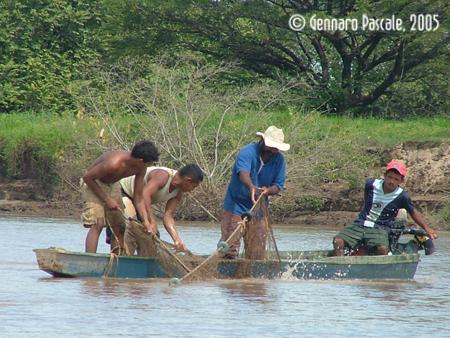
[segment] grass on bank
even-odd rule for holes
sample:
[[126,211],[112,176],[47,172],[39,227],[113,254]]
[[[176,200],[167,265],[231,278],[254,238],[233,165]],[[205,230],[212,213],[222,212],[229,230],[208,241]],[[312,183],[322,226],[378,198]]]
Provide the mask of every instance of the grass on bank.
[[[106,123],[97,117],[76,116],[68,114],[62,116],[47,114],[0,114],[0,161],[3,165],[3,169],[0,173],[4,176],[13,177],[29,174],[30,168],[23,161],[31,161],[35,164],[34,169],[39,169],[39,174],[45,175],[45,169],[51,167],[52,163],[61,159],[67,154],[74,155],[75,148],[80,156],[84,156],[83,148],[89,140],[97,139],[101,129],[106,129],[105,139],[110,131]],[[421,118],[397,121],[374,118],[352,118],[328,116],[324,116],[317,114],[301,114],[294,112],[290,109],[278,109],[269,112],[264,117],[255,119],[252,123],[255,131],[263,131],[264,126],[273,124],[286,129],[294,127],[299,127],[298,133],[305,132],[313,145],[315,140],[348,138],[357,142],[362,146],[389,147],[404,142],[444,142],[450,140],[450,118]],[[116,127],[133,138],[138,137],[139,133],[135,116],[126,115],[114,118]],[[242,112],[225,121],[224,131],[232,137],[233,131],[241,127],[246,116],[252,112]],[[210,134],[212,128],[206,128],[205,132]],[[39,161],[47,163],[43,164],[39,167]],[[248,136],[253,139],[253,134]],[[103,149],[98,149],[99,154]]]
[[359,118],[323,117],[323,124],[338,129],[342,128],[359,133],[361,142],[365,141],[375,146],[383,146],[390,147],[394,145],[406,142],[441,142],[450,140],[450,118],[439,117],[423,118],[419,118],[404,120],[385,120],[377,118]]
[[[326,181],[346,180],[358,187],[361,182],[361,176],[370,164],[371,158],[363,159],[364,151],[368,147],[388,148],[403,142],[445,142],[450,140],[450,118],[423,118],[395,121],[376,118],[351,118],[320,115],[316,113],[299,113],[292,109],[273,109],[262,115],[248,116],[256,113],[241,110],[224,120],[224,134],[227,140],[233,139],[236,130],[245,127],[249,131],[243,144],[250,140],[255,140],[255,131],[263,131],[268,126],[273,124],[283,128],[286,132],[286,141],[292,144],[293,149],[286,154],[289,170],[295,170],[288,173],[289,184],[308,181],[309,172],[298,170],[300,166],[311,167],[310,171],[318,173],[317,177]],[[135,140],[143,137],[152,139],[151,127],[146,131],[138,130],[147,117],[133,115],[93,117],[80,114],[76,116],[69,114],[60,116],[47,114],[0,114],[0,177],[19,178],[27,177],[38,179],[47,195],[51,196],[55,189],[59,196],[68,196],[76,187],[77,181],[84,170],[96,157],[106,149],[117,148],[118,143],[113,140],[114,132],[120,133],[126,145],[131,146]],[[312,201],[314,210],[321,208],[321,200],[309,195],[301,188],[294,187],[295,198],[283,202],[281,213],[291,209],[309,210]],[[210,124],[199,130],[207,140],[217,121],[212,113],[209,119]],[[442,219],[449,224],[449,205],[442,210]],[[230,149],[224,148],[219,156],[225,156]],[[218,199],[223,192],[218,188]],[[98,137],[104,128],[103,137]],[[211,204],[216,203],[211,197]],[[154,140],[158,143],[162,140]]]
[[[298,114],[287,109],[283,110],[278,109],[268,113],[264,118],[258,120],[259,126],[255,125],[255,132],[267,125],[274,124],[285,129],[292,125],[300,124],[304,130],[308,130],[310,137],[320,139],[325,136],[329,138],[347,136],[352,139],[359,140],[362,146],[391,146],[404,142],[442,142],[450,140],[450,118],[421,118],[406,120],[385,120],[377,118],[355,118],[322,116],[318,114],[312,114],[313,118],[308,118],[308,114]],[[33,114],[21,113],[19,114],[0,114],[0,145],[3,161],[7,162],[10,174],[16,173],[19,165],[21,151],[27,145],[36,149],[41,155],[56,158],[60,152],[83,140],[95,137],[99,130],[105,127],[104,121],[94,117],[81,118],[68,114],[62,116],[47,114]],[[135,117],[127,115],[114,118],[116,124],[126,129],[128,133],[134,136],[139,134],[132,129],[140,127]],[[228,119],[225,129],[230,134],[243,123],[244,116],[253,112],[243,112]]]

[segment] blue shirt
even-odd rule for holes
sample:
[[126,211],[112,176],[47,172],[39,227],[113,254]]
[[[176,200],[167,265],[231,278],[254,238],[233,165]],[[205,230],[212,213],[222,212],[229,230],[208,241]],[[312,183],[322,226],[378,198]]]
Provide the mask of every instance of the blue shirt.
[[391,228],[398,213],[398,210],[402,208],[406,209],[409,214],[413,213],[414,207],[408,193],[400,187],[392,192],[385,194],[383,190],[383,179],[377,179],[371,178],[366,181],[365,188],[365,194],[364,205],[362,210],[355,221],[356,224],[368,227],[372,227]]
[[284,187],[286,166],[284,158],[282,154],[278,153],[271,157],[267,163],[263,163],[261,159],[261,145],[258,143],[253,143],[242,148],[237,155],[232,171],[231,181],[228,186],[224,201],[224,209],[234,214],[241,215],[251,209],[253,205],[249,189],[243,184],[239,177],[241,171],[249,173],[253,184],[258,187],[269,187],[275,184],[281,191]]

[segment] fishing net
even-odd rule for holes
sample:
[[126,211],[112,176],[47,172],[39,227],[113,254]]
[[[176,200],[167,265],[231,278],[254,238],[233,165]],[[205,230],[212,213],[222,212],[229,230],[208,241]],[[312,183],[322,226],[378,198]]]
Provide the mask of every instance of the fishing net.
[[267,203],[264,199],[260,199],[256,205],[252,208],[249,219],[245,224],[242,231],[242,235],[244,244],[239,256],[241,258],[235,275],[236,278],[248,278],[257,275],[257,272],[253,271],[259,267],[264,266],[264,270],[270,269],[274,276],[280,273],[281,262],[272,226],[272,223]]
[[199,265],[205,258],[194,254],[188,252],[177,252],[172,244],[161,240],[155,237],[154,239],[157,249],[156,259],[157,259],[163,269],[170,278],[174,277],[181,278]]
[[[248,214],[244,214],[242,219],[235,226],[234,230],[227,240],[220,243],[216,251],[209,256],[195,255],[189,252],[177,253],[173,244],[166,242],[156,237],[152,237],[143,231],[139,236],[146,236],[147,245],[152,245],[157,249],[150,256],[155,256],[169,277],[175,277],[190,281],[205,280],[230,276],[234,278],[248,278],[254,276],[252,269],[257,265],[265,264],[265,267],[271,269],[276,276],[280,271],[280,259],[273,231],[272,224],[266,201],[260,197]],[[232,260],[224,258],[229,246],[238,245],[243,238],[244,245],[236,258]],[[220,263],[224,261],[225,271],[221,272]],[[138,224],[143,227],[140,223],[134,220]]]
[[189,252],[176,252],[173,244],[154,238],[157,246],[157,252],[156,257],[164,270],[170,278],[176,277],[183,280],[196,281],[202,281],[210,279],[214,279],[218,277],[217,268],[218,263],[221,259],[217,251],[209,256],[196,255]]
[[140,222],[132,218],[127,218],[127,227],[125,239],[125,248],[128,256],[136,254],[139,256],[156,258],[163,269],[169,277],[181,277],[201,262],[203,259],[194,255],[189,252],[177,252],[173,244],[160,239],[159,237],[148,233],[144,225]]
[[[210,256],[203,261],[190,273],[184,276],[182,280],[202,280],[219,277],[246,278],[257,276],[258,267],[262,267],[266,272],[268,268],[271,275],[276,277],[280,272],[281,263],[272,227],[272,224],[266,201],[260,197],[248,214],[244,214],[242,218],[235,226],[234,230],[225,242],[219,243],[219,248]],[[223,259],[227,256],[226,249],[230,246],[237,246],[241,248],[240,243],[243,238],[244,246],[235,259]],[[196,260],[194,265],[198,264],[198,260]]]

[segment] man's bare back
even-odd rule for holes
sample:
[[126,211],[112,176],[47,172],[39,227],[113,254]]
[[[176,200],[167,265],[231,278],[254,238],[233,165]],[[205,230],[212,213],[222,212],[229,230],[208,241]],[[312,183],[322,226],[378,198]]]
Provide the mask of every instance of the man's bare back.
[[[135,144],[131,152],[127,151],[113,151],[107,152],[96,159],[86,171],[83,180],[88,189],[94,196],[89,198],[82,215],[82,219],[85,226],[90,224],[88,234],[86,238],[86,252],[96,252],[98,239],[106,220],[108,214],[116,213],[122,209],[121,198],[116,196],[114,198],[110,193],[116,189],[112,186],[119,185],[118,181],[123,178],[136,175],[135,186],[138,197],[139,211],[145,213],[145,209],[140,197],[144,184],[144,177],[146,172],[146,168],[159,159],[159,153],[155,145],[149,141],[142,141]],[[123,235],[121,232],[120,224],[110,224],[108,219],[108,224],[114,231],[120,244],[119,249],[123,246]],[[123,221],[122,216],[113,222],[118,223]],[[105,190],[101,188],[102,183],[108,185]]]
[[86,175],[93,179],[97,179],[104,183],[114,183],[125,177],[136,175],[145,171],[147,166],[144,166],[136,159],[132,157],[130,152],[124,151],[111,151],[106,153],[105,153],[96,159],[92,165],[87,170]]

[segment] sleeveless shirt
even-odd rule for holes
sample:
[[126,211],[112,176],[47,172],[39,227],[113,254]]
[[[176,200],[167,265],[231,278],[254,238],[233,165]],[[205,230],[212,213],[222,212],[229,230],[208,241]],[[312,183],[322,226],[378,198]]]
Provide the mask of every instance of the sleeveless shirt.
[[[169,191],[170,185],[177,171],[166,167],[148,167],[144,179],[144,184],[147,184],[149,175],[153,170],[159,169],[168,172],[169,177],[165,185],[151,196],[152,204],[155,204],[168,201],[174,197],[181,191],[177,188],[170,192]],[[133,197],[134,195],[134,190],[135,176],[130,176],[120,180],[120,184],[122,189],[128,196]]]

